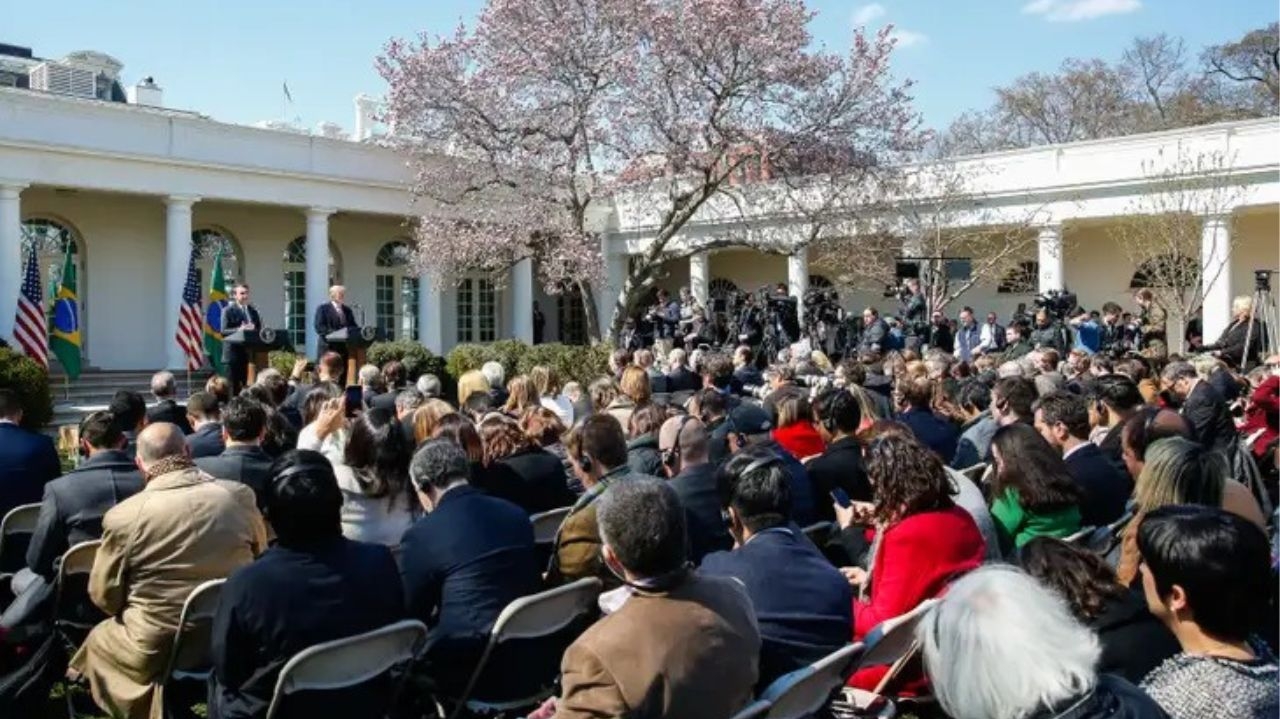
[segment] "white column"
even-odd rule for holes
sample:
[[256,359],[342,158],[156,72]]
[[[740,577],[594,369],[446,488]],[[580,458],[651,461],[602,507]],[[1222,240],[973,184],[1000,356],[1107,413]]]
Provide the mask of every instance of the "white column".
[[607,246],[602,239],[602,250],[605,266],[605,275],[597,293],[598,326],[602,334],[608,334],[618,296],[626,280],[629,259],[626,254],[608,253]]
[[707,308],[709,299],[709,253],[705,251],[693,254],[689,258],[690,290],[693,296],[702,307]]
[[[1206,343],[1215,342],[1231,321],[1232,283],[1230,235],[1229,217],[1225,215],[1211,215],[1203,218],[1201,257],[1203,293],[1203,333]],[[1170,328],[1170,332],[1182,330],[1179,328]]]
[[179,310],[192,252],[192,206],[200,198],[174,195],[166,198],[165,290],[165,324],[162,330],[163,343],[166,348],[166,369],[179,370],[186,367],[187,358],[175,339],[179,320]]
[[420,343],[433,353],[438,355],[443,353],[443,305],[442,298],[438,285],[429,274],[424,272],[419,277],[418,326]]
[[329,252],[328,219],[335,210],[328,208],[309,208],[306,212],[306,261],[305,265],[306,277],[306,336],[306,353],[308,357],[315,357],[318,350],[318,337],[315,330],[314,321],[318,308],[328,301],[329,275]]
[[532,320],[533,304],[533,267],[531,258],[524,258],[511,267],[510,287],[511,315],[512,321],[511,334],[512,338],[531,344],[533,340],[533,324]]
[[0,338],[11,340],[17,304],[17,297],[22,283],[21,218],[20,193],[27,185],[19,183],[0,182]]
[[1065,289],[1064,256],[1061,224],[1040,226],[1038,233],[1038,263],[1039,267],[1038,282],[1038,292],[1061,291]]
[[788,256],[788,291],[791,296],[797,298],[799,320],[803,323],[804,319],[804,295],[808,288],[809,272],[807,246]]

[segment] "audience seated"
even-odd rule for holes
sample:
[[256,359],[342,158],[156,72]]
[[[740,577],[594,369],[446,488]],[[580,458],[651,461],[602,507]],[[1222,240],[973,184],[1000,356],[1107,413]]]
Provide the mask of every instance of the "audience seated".
[[737,395],[741,392],[742,386],[735,375],[733,362],[728,356],[722,353],[717,352],[708,354],[703,358],[701,375],[704,388],[714,389],[723,395],[727,404],[731,406],[736,406],[740,400]]
[[109,411],[99,411],[88,414],[79,425],[79,453],[82,459],[81,465],[45,485],[39,518],[26,555],[28,569],[51,582],[56,574],[55,564],[72,545],[102,537],[102,518],[108,510],[141,490],[143,486],[142,476],[133,459],[123,452],[124,438]]
[[961,385],[957,394],[956,403],[964,417],[964,422],[960,429],[956,452],[950,464],[953,468],[962,470],[989,460],[991,437],[1000,425],[993,415],[991,406],[992,396],[991,387],[979,380],[969,380]]
[[395,412],[399,394],[403,389],[405,378],[405,368],[399,361],[390,360],[379,369],[383,384],[383,390],[367,401],[370,409],[383,409]]
[[225,448],[219,456],[198,458],[195,463],[200,469],[215,478],[239,482],[249,487],[255,492],[260,510],[264,507],[266,483],[271,475],[272,458],[260,447],[266,432],[267,411],[258,402],[242,397],[237,397],[229,401],[222,414],[222,426]]
[[1178,652],[1178,643],[1172,633],[1151,614],[1141,593],[1129,590],[1118,582],[1114,571],[1102,558],[1092,552],[1050,537],[1037,537],[1028,542],[1019,553],[1019,564],[1030,574],[1065,600],[1073,616],[1096,633],[1101,645],[1101,653],[1097,666],[1099,672],[1118,675],[1131,682],[1137,683],[1160,663]]
[[117,425],[125,438],[125,453],[131,457],[136,457],[136,441],[138,433],[147,425],[145,401],[138,393],[127,390],[119,390],[114,395],[108,406],[108,410],[115,418]]
[[341,460],[333,463],[338,485],[343,494],[342,517],[343,535],[350,539],[395,547],[413,521],[416,508],[411,498],[408,476],[411,449],[390,412],[378,408],[358,414],[350,420]]
[[687,367],[688,356],[684,349],[676,348],[671,350],[668,356],[668,367],[666,375],[667,383],[667,392],[672,393],[697,391],[702,385],[701,377]]
[[1071,615],[1065,602],[1025,573],[1003,565],[989,565],[958,580],[935,609],[927,614],[917,631],[926,670],[940,707],[953,719],[1019,719],[1024,718],[1117,719],[1166,719],[1166,715],[1147,695],[1122,678],[1097,672],[1096,667],[1101,651],[1097,637]]
[[658,444],[658,433],[667,416],[664,409],[654,404],[647,404],[637,408],[631,413],[628,426],[627,463],[633,473],[654,476],[664,476],[662,457]]
[[872,490],[863,466],[861,446],[856,436],[862,424],[862,413],[857,399],[846,389],[824,391],[812,402],[814,423],[826,447],[824,452],[807,463],[806,468],[818,498],[817,515],[822,521],[833,521],[835,516],[828,499],[837,488],[854,501],[868,502],[872,500]]
[[597,500],[614,485],[633,479],[637,475],[628,467],[626,446],[621,427],[611,415],[593,414],[564,436],[565,447],[575,473],[585,490],[575,503],[559,530],[556,538],[554,555],[547,576],[548,584],[559,584],[590,576],[598,576],[610,585],[617,581],[601,561],[601,541],[597,524]]
[[1093,403],[1091,418],[1095,425],[1095,443],[1108,459],[1120,469],[1124,470],[1122,438],[1125,423],[1142,409],[1145,403],[1136,384],[1130,378],[1117,374],[1108,374],[1096,378],[1090,386],[1089,396]]
[[530,369],[529,376],[537,389],[543,406],[553,411],[565,426],[573,426],[575,419],[573,405],[561,392],[561,387],[559,379],[555,371],[550,367],[539,365]]
[[804,466],[772,438],[770,432],[772,421],[765,410],[760,407],[744,402],[729,411],[725,423],[725,431],[730,453],[736,453],[747,447],[761,447],[773,452],[781,458],[790,478],[792,520],[802,527],[807,526],[817,521],[818,515],[816,507],[819,500],[815,495],[815,489]]
[[415,447],[435,436],[439,421],[446,415],[456,413],[455,409],[445,401],[437,398],[427,399],[413,414],[413,443]]
[[729,549],[734,545],[721,515],[721,504],[716,485],[715,468],[709,461],[707,431],[698,419],[685,415],[667,419],[662,426],[659,437],[663,469],[685,510],[691,561],[696,565],[709,553]]
[[111,508],[103,518],[102,540],[87,587],[92,601],[109,616],[92,630],[69,664],[73,675],[87,679],[96,703],[111,714],[135,719],[160,715],[161,689],[153,683],[165,666],[182,607],[193,590],[206,580],[226,577],[232,570],[249,563],[266,548],[266,532],[252,491],[242,484],[211,479],[192,464],[180,428],[166,422],[147,427],[138,437],[138,461],[146,483],[142,491]]
[[[421,664],[422,672],[446,694],[457,696],[480,657],[493,624],[508,603],[539,590],[533,532],[526,512],[508,501],[487,495],[469,484],[470,472],[468,458],[458,445],[445,437],[427,440],[414,454],[410,468],[410,478],[426,513],[403,534],[401,563],[408,616],[422,620],[431,628]],[[520,672],[520,667],[499,668],[495,675]]]
[[503,412],[514,417],[518,417],[530,408],[541,406],[541,401],[536,387],[528,376],[521,375],[511,379],[505,391],[505,401],[500,405]]
[[1035,427],[1049,444],[1062,455],[1070,475],[1083,494],[1080,503],[1081,523],[1086,526],[1102,526],[1114,522],[1124,514],[1127,502],[1133,490],[1132,479],[1118,468],[1097,446],[1088,441],[1089,425],[1087,402],[1083,397],[1060,391],[1042,397],[1035,406]]
[[45,435],[22,428],[23,410],[17,395],[9,389],[0,389],[0,518],[16,506],[40,502],[46,484],[61,474],[60,462],[52,439]]
[[473,394],[483,394],[486,399],[486,406],[492,406],[489,394],[491,387],[487,378],[480,370],[472,370],[464,373],[457,379],[457,391],[456,402],[459,409],[464,407]]
[[305,420],[304,406],[311,391],[317,386],[329,384],[340,387],[345,369],[345,361],[341,355],[336,352],[329,351],[322,354],[315,364],[315,378],[313,383],[305,384],[302,381],[304,369],[308,363],[301,359],[295,366],[289,380],[295,387],[283,406],[290,407],[297,414],[299,419]]
[[304,424],[297,438],[297,448],[321,452],[333,463],[341,462],[345,443],[346,432],[345,413],[342,396],[342,390],[337,384],[327,382],[318,384],[309,390],[303,405],[302,416]]
[[1001,427],[993,436],[992,443],[994,474],[990,490],[992,515],[1001,531],[1003,550],[1007,553],[1014,548],[1020,548],[1035,536],[1067,537],[1081,529],[1080,506],[1081,490],[1073,480],[1062,457],[1028,424],[1017,423]]
[[415,430],[413,422],[415,412],[422,406],[425,401],[423,395],[413,388],[400,389],[395,395],[394,402],[390,410],[394,412],[395,419],[399,426],[401,434],[409,447],[415,447],[417,443],[415,437]]
[[[293,655],[316,644],[369,631],[405,618],[404,597],[397,566],[385,547],[352,541],[343,537],[340,515],[343,498],[330,463],[316,451],[291,451],[272,464],[263,490],[266,517],[276,534],[276,542],[255,561],[232,572],[223,587],[210,633],[213,672],[209,696],[209,716],[219,719],[254,719],[265,716],[281,668]],[[390,687],[383,682],[342,691],[291,696],[286,716],[371,716],[371,707],[385,706]]]
[[959,437],[959,433],[955,425],[948,419],[934,412],[932,408],[936,389],[934,382],[924,378],[903,380],[897,385],[901,412],[896,418],[908,426],[922,444],[939,455],[945,465],[953,461]]
[[1276,659],[1264,643],[1253,635],[1261,623],[1274,580],[1269,570],[1271,558],[1266,536],[1260,529],[1240,517],[1215,508],[1168,506],[1147,513],[1138,531],[1142,584],[1148,606],[1176,636],[1183,652],[1163,663],[1144,678],[1142,686],[1173,719],[1200,719],[1204,717],[1276,717],[1278,712]]
[[704,425],[708,433],[708,447],[709,461],[715,466],[721,465],[730,454],[728,435],[731,426],[727,421],[728,405],[727,398],[716,390],[704,389],[695,395],[692,402],[696,407],[697,416]]
[[504,389],[506,376],[506,370],[500,362],[494,361],[487,361],[481,367],[480,371],[487,379],[491,388],[489,392],[493,407],[503,407],[508,401],[508,392]]
[[[563,465],[558,458],[533,443],[521,430],[516,420],[504,415],[493,415],[481,422],[478,429],[484,448],[484,461],[487,469],[492,470],[485,476],[489,483],[481,484],[473,480],[473,484],[493,496],[500,497],[520,506],[530,515],[572,505],[576,498],[566,485]],[[536,406],[528,411],[545,410],[540,406]],[[496,469],[506,469],[500,474],[492,471]]]
[[206,392],[198,392],[189,397],[187,405],[187,414],[193,430],[187,437],[186,441],[192,460],[207,457],[215,457],[221,454],[225,447],[221,422],[221,405],[214,395]]
[[1021,375],[1004,377],[996,382],[991,391],[991,414],[999,426],[1004,426],[1017,423],[1032,424],[1034,420],[1033,405],[1038,396],[1034,384]]
[[761,643],[751,604],[738,582],[690,571],[686,561],[684,514],[674,490],[658,479],[645,478],[616,483],[598,502],[598,533],[603,538],[605,563],[627,583],[613,601],[622,601],[621,606],[591,627],[568,648],[562,660],[562,692],[556,707],[556,719],[583,719],[601,717],[628,717],[634,719],[698,719],[727,718],[751,701]]
[[747,450],[732,457],[716,477],[721,504],[727,513],[736,548],[731,551],[719,551],[704,557],[700,571],[703,575],[732,577],[743,584],[752,603],[762,639],[758,687],[764,687],[781,675],[815,661],[847,644],[852,630],[852,591],[847,581],[790,521],[788,474],[775,455],[765,450]]
[[1226,401],[1218,390],[1201,378],[1192,364],[1188,362],[1170,362],[1161,374],[1162,388],[1179,404],[1180,412],[1190,425],[1193,439],[1208,449],[1221,452],[1230,460],[1234,457],[1238,444],[1238,434]]
[[613,393],[606,403],[600,405],[603,411],[617,419],[622,427],[629,429],[633,412],[639,407],[648,405],[652,398],[652,379],[642,368],[633,366],[623,368]]
[[190,434],[193,430],[187,417],[185,407],[177,403],[175,399],[176,391],[176,382],[172,372],[164,370],[154,374],[150,381],[150,389],[152,396],[156,399],[156,404],[146,410],[147,423],[166,422],[174,424],[183,430],[185,434]]
[[788,395],[779,399],[777,406],[778,416],[778,425],[772,432],[773,439],[786,451],[796,459],[805,462],[822,454],[827,446],[813,423],[813,411],[807,397],[802,395]]
[[554,412],[540,406],[526,411],[519,419],[520,428],[534,445],[553,455],[561,463],[564,482],[574,499],[583,491],[569,461],[562,439],[566,429]]
[[[878,534],[870,571],[853,566],[842,570],[860,595],[853,603],[853,640],[860,640],[879,623],[908,612],[924,600],[940,595],[956,578],[982,564],[986,551],[984,542],[970,514],[953,503],[954,491],[940,458],[914,438],[891,434],[874,439],[866,448],[866,466],[875,494],[875,506],[857,505],[850,509],[837,509],[843,527],[858,522],[873,522]],[[856,672],[850,683],[861,688],[872,688],[884,672],[884,667],[872,667]]]

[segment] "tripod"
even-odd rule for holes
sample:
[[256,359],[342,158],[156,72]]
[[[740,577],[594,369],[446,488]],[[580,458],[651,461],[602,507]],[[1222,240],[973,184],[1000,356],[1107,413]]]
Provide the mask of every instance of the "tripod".
[[[1255,286],[1242,358],[1242,365],[1247,365],[1256,341],[1261,350],[1260,355],[1266,357],[1280,352],[1280,308],[1276,304],[1271,292],[1271,276],[1275,272],[1268,270],[1255,270]],[[1253,331],[1255,318],[1260,320],[1260,336],[1255,336]],[[1242,366],[1242,371],[1249,368]]]

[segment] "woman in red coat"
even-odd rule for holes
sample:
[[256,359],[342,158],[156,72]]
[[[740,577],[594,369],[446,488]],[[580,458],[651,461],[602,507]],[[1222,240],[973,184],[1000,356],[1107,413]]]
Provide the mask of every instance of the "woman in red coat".
[[788,452],[798,460],[803,461],[811,457],[822,454],[827,448],[813,423],[812,409],[807,397],[793,395],[787,396],[778,403],[778,427],[772,433],[773,438]]
[[[939,457],[910,436],[892,430],[872,440],[865,450],[865,465],[876,499],[872,516],[879,530],[870,570],[847,568],[842,570],[860,592],[853,605],[853,640],[859,641],[880,622],[905,614],[927,599],[941,595],[952,581],[983,564],[985,543],[970,513],[953,503],[954,488]],[[849,685],[870,690],[885,672],[885,667],[871,667],[855,673]]]
[[1265,454],[1280,432],[1280,376],[1275,373],[1280,370],[1280,355],[1268,359],[1268,366],[1272,368],[1266,377],[1251,394],[1246,408],[1244,421],[1240,428],[1241,437],[1252,440],[1251,448],[1256,460],[1263,460]]

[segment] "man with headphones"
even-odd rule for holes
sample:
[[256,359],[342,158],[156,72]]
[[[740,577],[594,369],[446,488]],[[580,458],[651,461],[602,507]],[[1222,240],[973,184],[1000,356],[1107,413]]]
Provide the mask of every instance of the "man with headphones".
[[686,415],[669,418],[659,430],[659,445],[664,471],[685,510],[689,544],[689,557],[697,565],[707,553],[732,548],[732,541],[723,522],[713,467],[709,460],[709,438],[705,427],[699,419]]
[[817,504],[826,502],[827,498],[818,498],[805,467],[771,437],[770,431],[774,425],[767,412],[760,407],[745,402],[729,411],[725,424],[729,448],[732,454],[737,454],[748,448],[765,450],[774,453],[787,471],[790,481],[791,519],[803,528],[817,521]]
[[825,500],[839,489],[852,501],[872,502],[872,489],[862,464],[860,444],[855,436],[862,420],[860,407],[856,398],[845,389],[826,390],[816,398],[812,405],[816,427],[827,447],[821,455],[810,460],[806,467],[817,494],[817,513],[821,521],[832,521],[836,519],[832,503]]

